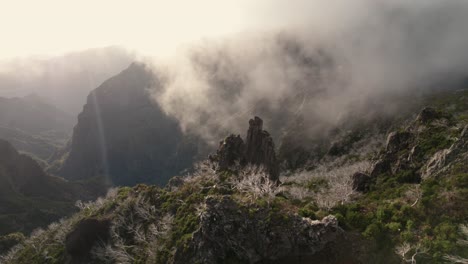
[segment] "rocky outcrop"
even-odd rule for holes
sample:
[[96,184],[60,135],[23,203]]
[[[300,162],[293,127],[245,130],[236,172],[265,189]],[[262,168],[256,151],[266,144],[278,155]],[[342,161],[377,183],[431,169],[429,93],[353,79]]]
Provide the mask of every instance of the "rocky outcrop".
[[413,134],[407,131],[400,131],[398,132],[392,132],[388,135],[386,145],[386,152],[389,153],[395,153],[399,151],[400,150],[408,148],[409,145],[413,138]]
[[335,241],[344,231],[339,227],[336,218],[332,216],[328,216],[319,221],[298,216],[282,217],[267,217],[271,213],[265,209],[249,213],[249,208],[240,206],[227,195],[221,198],[207,197],[205,203],[206,209],[200,218],[200,228],[193,235],[192,239],[185,249],[178,249],[175,254],[174,263],[223,263],[233,257],[243,263],[253,263],[266,262],[287,257],[301,256],[302,257],[314,255],[321,250],[330,242]]
[[75,228],[66,237],[65,244],[66,252],[70,255],[75,259],[82,259],[86,257],[96,242],[100,241],[105,243],[109,237],[110,233],[110,220],[106,219],[102,220],[91,218],[89,219],[85,219],[79,222]]
[[360,172],[356,172],[351,176],[352,178],[352,183],[353,189],[359,192],[368,192],[371,184],[372,178],[368,175],[364,173]]
[[399,180],[403,182],[415,183],[420,182],[422,178],[426,178],[437,173],[449,164],[455,159],[459,159],[465,155],[467,151],[466,127],[462,130],[458,139],[454,136],[454,132],[460,131],[449,114],[427,107],[422,110],[414,122],[403,130],[390,133],[388,137],[385,149],[380,155],[374,165],[370,174],[372,178],[382,174],[397,175],[402,174]]
[[278,180],[279,176],[279,169],[276,157],[274,144],[272,138],[268,132],[263,129],[263,120],[258,117],[254,117],[254,119],[249,120],[249,128],[247,134],[246,140],[245,155],[245,159],[247,163],[257,165],[264,166],[269,173],[271,180]]
[[236,135],[231,135],[227,137],[227,138],[220,142],[217,152],[218,165],[220,170],[225,170],[237,164],[242,164],[245,162],[244,155],[245,149],[245,145],[240,135],[234,136]]
[[235,165],[245,166],[250,164],[251,165],[260,166],[268,172],[270,180],[274,181],[278,181],[279,177],[279,167],[277,162],[273,140],[269,133],[263,129],[263,120],[256,116],[254,119],[250,119],[245,144],[240,135],[231,135],[222,141],[221,141],[216,155],[210,157],[211,160],[217,163],[220,170],[225,170],[231,168]]
[[432,175],[437,175],[444,171],[444,167],[445,167],[455,161],[462,159],[468,160],[468,125],[466,125],[460,134],[460,136],[456,142],[452,144],[450,148],[441,150],[435,153],[428,161],[425,165],[422,176],[424,179]]

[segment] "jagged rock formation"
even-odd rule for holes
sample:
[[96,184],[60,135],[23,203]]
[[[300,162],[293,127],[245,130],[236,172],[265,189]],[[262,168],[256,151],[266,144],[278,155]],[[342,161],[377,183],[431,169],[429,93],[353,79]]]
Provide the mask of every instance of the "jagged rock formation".
[[264,166],[269,173],[270,179],[274,180],[278,180],[279,174],[279,170],[275,152],[275,149],[272,137],[270,135],[267,131],[263,130],[263,122],[258,116],[253,119],[249,120],[249,128],[247,134],[246,140],[245,157],[247,163]]
[[244,157],[245,149],[245,145],[240,135],[234,136],[236,135],[230,135],[224,140],[220,142],[219,147],[217,151],[218,164],[220,170],[224,170],[228,169],[233,166],[237,163],[242,164],[245,162]]
[[198,147],[203,144],[195,138],[183,134],[176,120],[166,115],[151,98],[148,89],[159,87],[157,77],[142,64],[134,63],[121,73],[105,82],[91,93],[74,129],[70,152],[63,165],[58,171],[59,175],[67,179],[79,180],[83,179],[98,178],[115,185],[133,185],[137,183],[152,183],[165,184],[170,177],[191,166],[198,152]]
[[230,135],[225,140],[221,141],[216,156],[210,157],[217,162],[220,170],[225,170],[237,164],[244,166],[248,164],[259,166],[261,166],[268,172],[270,180],[278,181],[279,177],[279,168],[274,145],[273,140],[269,133],[263,129],[263,120],[258,117],[254,117],[254,119],[250,119],[245,144],[240,135]]

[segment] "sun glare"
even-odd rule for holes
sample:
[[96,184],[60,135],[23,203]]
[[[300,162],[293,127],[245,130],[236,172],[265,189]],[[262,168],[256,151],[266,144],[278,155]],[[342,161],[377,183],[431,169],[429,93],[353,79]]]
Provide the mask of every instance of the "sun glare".
[[0,31],[2,35],[0,58],[20,57],[34,55],[54,55],[74,50],[112,45],[120,45],[140,52],[159,55],[174,51],[177,46],[183,43],[202,38],[222,35],[232,33],[243,29],[245,18],[240,6],[241,1],[216,1],[212,0],[192,1],[152,1],[148,0],[136,1],[100,0],[67,1],[59,0],[31,1],[22,0],[14,1],[2,1],[0,3]]

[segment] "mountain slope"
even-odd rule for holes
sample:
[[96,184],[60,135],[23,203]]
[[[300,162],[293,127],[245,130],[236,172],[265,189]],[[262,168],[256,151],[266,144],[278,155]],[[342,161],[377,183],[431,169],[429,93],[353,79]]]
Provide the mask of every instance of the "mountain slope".
[[73,125],[73,118],[69,115],[44,101],[43,99],[35,95],[30,95],[22,98],[6,98],[0,97],[0,137],[9,141],[19,150],[30,154],[41,160],[46,160],[53,154],[55,150],[63,145],[66,141]]
[[[413,257],[419,263],[441,263],[467,259],[466,236],[468,202],[467,198],[468,120],[467,91],[451,91],[426,99],[438,109],[426,107],[418,115],[398,124],[382,144],[352,144],[349,151],[333,153],[295,172],[283,172],[278,182],[271,181],[268,168],[263,169],[237,161],[244,153],[237,148],[240,137],[233,135],[222,141],[216,157],[202,164],[189,177],[174,177],[165,188],[141,185],[113,190],[106,198],[83,206],[82,211],[58,225],[52,225],[44,232],[31,237],[2,259],[7,263],[42,263],[46,258],[53,263],[116,263],[136,262],[167,263],[388,263],[411,262]],[[264,154],[261,144],[250,144],[261,147],[252,153]]]
[[79,199],[83,199],[87,200],[96,197],[102,191],[98,185],[89,185],[78,183],[70,183],[60,178],[49,176],[42,169],[31,157],[18,153],[11,144],[4,140],[0,140],[0,236],[10,232],[22,232],[27,233],[40,226],[43,226],[75,211],[74,206],[75,201]]
[[135,63],[116,76],[108,80],[91,92],[82,113],[78,116],[78,123],[74,128],[70,152],[57,174],[68,179],[87,179],[95,177],[104,179],[115,185],[131,185],[142,182],[164,184],[168,178],[191,166],[194,157],[198,152],[197,140],[184,135],[180,129],[177,121],[169,117],[156,105],[152,102],[146,90],[158,85],[156,78],[144,65]]

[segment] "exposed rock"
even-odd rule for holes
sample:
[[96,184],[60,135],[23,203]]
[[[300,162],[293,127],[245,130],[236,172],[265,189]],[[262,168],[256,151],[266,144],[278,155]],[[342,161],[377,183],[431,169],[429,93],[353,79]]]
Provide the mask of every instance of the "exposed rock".
[[390,163],[388,160],[382,159],[373,164],[370,176],[374,178],[375,177],[388,171],[391,169]]
[[423,173],[422,178],[426,178],[431,175],[435,174],[435,172],[444,166],[445,166],[446,162],[446,157],[450,150],[446,149],[445,149],[435,153],[426,164],[425,169]]
[[105,242],[109,238],[110,224],[110,220],[100,220],[93,218],[88,218],[90,219],[85,219],[79,222],[73,231],[70,232],[66,237],[65,245],[67,253],[71,255],[74,259],[80,259],[85,258],[92,248],[97,241],[101,241]]
[[359,192],[366,192],[369,190],[372,178],[368,175],[364,173],[360,172],[356,172],[350,177],[352,177],[352,181],[353,189]]
[[411,133],[407,131],[402,131],[398,132],[392,132],[388,135],[387,140],[386,147],[386,151],[390,153],[394,153],[400,150],[408,148],[409,144],[411,141],[413,137],[412,133]]
[[264,166],[269,173],[271,180],[277,181],[279,177],[279,168],[278,163],[276,159],[275,149],[272,137],[270,135],[267,131],[263,130],[263,121],[258,116],[253,119],[249,120],[249,128],[247,133],[245,155],[246,162],[252,164]]
[[420,112],[417,118],[417,120],[423,122],[423,123],[427,123],[438,117],[438,113],[435,109],[430,107],[426,107]]
[[460,137],[450,148],[441,150],[437,152],[429,159],[424,168],[422,175],[423,178],[426,178],[432,175],[435,175],[439,173],[441,169],[442,169],[455,160],[461,158],[467,158],[468,154],[468,125],[465,126],[460,135]]
[[249,164],[259,166],[265,169],[269,176],[270,180],[277,182],[279,178],[279,166],[276,157],[273,140],[269,133],[263,129],[263,121],[258,116],[253,119],[250,119],[245,144],[240,136],[231,135],[222,141],[221,141],[216,155],[210,156],[210,160],[216,162],[220,170],[225,170],[230,168],[237,164],[244,166]]
[[218,162],[220,170],[225,170],[232,166],[233,166],[237,163],[240,164],[244,162],[244,155],[245,147],[244,143],[242,139],[239,135],[235,136],[236,135],[231,135],[227,137],[227,138],[220,142],[219,147],[217,153]]
[[324,248],[327,244],[343,234],[343,230],[338,225],[336,218],[330,215],[320,221],[298,216],[291,216],[287,218],[272,218],[268,221],[269,210],[260,210],[248,214],[248,208],[241,207],[229,197],[220,198],[208,197],[205,202],[207,208],[200,218],[200,228],[194,234],[188,246],[183,250],[177,250],[174,263],[221,263],[233,256],[244,263],[253,263],[278,259],[289,256],[309,256],[315,254]]

